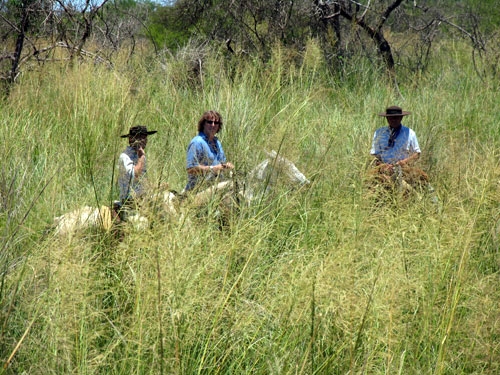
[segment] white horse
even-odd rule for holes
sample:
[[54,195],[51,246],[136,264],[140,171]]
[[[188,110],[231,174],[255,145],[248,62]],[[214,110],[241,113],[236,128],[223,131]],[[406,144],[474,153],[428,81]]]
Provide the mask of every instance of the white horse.
[[[266,153],[267,158],[254,168],[243,181],[242,186],[237,186],[232,178],[221,182],[208,188],[192,197],[192,203],[196,206],[204,205],[221,192],[238,196],[248,205],[270,193],[274,187],[280,184],[293,188],[301,187],[310,183],[303,173],[289,160],[279,155],[275,150]],[[110,231],[114,223],[119,220],[114,210],[106,206],[95,208],[88,206],[84,206],[54,218],[54,234],[61,236],[67,235],[90,228],[100,228],[106,231]],[[168,216],[176,217],[180,214],[178,196],[169,190],[152,194],[151,201],[159,203],[158,207],[162,213]],[[149,219],[135,211],[134,213],[127,215],[127,224],[131,224],[136,229],[141,230],[149,227]]]
[[238,173],[235,175],[231,174],[227,180],[217,183],[202,191],[192,196],[189,196],[188,202],[188,206],[204,206],[218,196],[224,205],[228,206],[232,205],[231,198],[234,198],[248,205],[255,201],[257,201],[268,195],[277,185],[286,186],[293,189],[309,184],[310,182],[300,170],[289,160],[279,155],[276,151],[272,150],[271,152],[266,152],[267,158],[250,171],[247,176],[241,177]]
[[276,151],[272,150],[271,152],[266,152],[267,158],[253,169],[249,174],[243,194],[245,199],[250,202],[257,198],[270,192],[277,185],[282,184],[292,188],[298,188],[311,183],[300,170],[289,160],[278,154]]
[[[87,206],[83,206],[60,216],[54,218],[53,231],[55,235],[62,236],[68,236],[80,231],[99,228],[107,232],[111,230],[114,224],[118,221],[117,215],[112,208],[103,205],[99,208]],[[134,228],[139,230],[147,228],[149,224],[147,218],[137,213],[135,213],[128,216],[127,220]]]

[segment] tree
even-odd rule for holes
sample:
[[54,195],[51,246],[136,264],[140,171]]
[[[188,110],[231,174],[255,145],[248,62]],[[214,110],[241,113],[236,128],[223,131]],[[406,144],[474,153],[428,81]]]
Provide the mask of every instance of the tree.
[[9,84],[14,82],[19,72],[19,68],[25,43],[31,30],[36,30],[35,21],[39,19],[40,13],[44,12],[47,8],[48,4],[37,0],[22,0],[18,1],[10,1],[2,4],[0,16],[0,20],[3,21],[2,33],[4,33],[3,40],[7,41],[9,34],[14,42],[14,47],[12,52],[3,54],[0,58],[0,62],[5,61],[10,61],[10,67],[7,68],[2,78]]
[[[471,10],[478,0],[277,0],[270,1],[252,0],[237,2],[230,0],[178,0],[172,8],[176,16],[176,23],[184,25],[187,35],[228,44],[228,50],[234,50],[237,45],[240,51],[255,53],[265,60],[270,56],[270,50],[276,41],[287,47],[301,51],[311,36],[319,39],[328,64],[334,72],[349,63],[350,58],[362,56],[368,58],[376,64],[380,63],[393,76],[397,64],[401,64],[399,57],[401,50],[394,50],[391,39],[385,35],[397,35],[398,45],[406,44],[414,55],[406,57],[411,69],[425,69],[431,54],[433,43],[452,29],[462,37],[467,36],[471,41],[476,51],[481,51],[483,32],[480,28],[479,18]],[[165,24],[166,30],[170,26]]]
[[[336,56],[343,57],[350,52],[346,48],[354,49],[361,41],[363,37],[357,35],[358,30],[362,31],[372,42],[389,72],[394,73],[396,61],[392,45],[385,35],[386,31],[397,34],[399,44],[409,46],[408,50],[412,52],[414,56],[408,56],[407,61],[410,69],[424,70],[431,56],[432,47],[434,42],[444,35],[451,37],[458,34],[460,38],[465,37],[469,39],[475,52],[473,56],[480,55],[486,51],[486,33],[492,29],[490,21],[496,22],[487,10],[494,4],[486,4],[482,1],[472,0],[457,1],[453,0],[362,0],[315,0],[319,23],[327,25],[319,30],[329,36],[328,28],[333,23],[336,37],[334,46],[326,45],[325,50],[330,48]],[[489,50],[495,50],[495,43],[490,43]],[[479,9],[483,9],[482,14],[477,13]],[[490,22],[481,22],[482,18]],[[323,40],[327,39],[319,33]],[[357,37],[358,43],[354,42]]]
[[[370,0],[361,12],[361,4],[357,2],[355,4],[352,0],[334,1],[333,8],[329,14],[323,16],[323,20],[331,18],[335,18],[342,17],[362,29],[374,42],[379,53],[382,57],[389,71],[394,72],[394,60],[390,44],[385,37],[383,31],[383,27],[391,14],[395,10],[400,6],[403,0],[394,0],[386,6],[381,4],[380,10],[370,4]],[[323,5],[328,9],[328,4]],[[353,8],[353,2],[355,5]]]
[[4,93],[8,94],[11,86],[16,80],[21,70],[22,64],[33,59],[40,65],[53,60],[53,56],[56,49],[66,51],[68,60],[72,61],[76,58],[85,59],[89,58],[96,62],[102,62],[110,65],[109,58],[105,58],[100,54],[85,50],[86,44],[91,40],[105,47],[109,43],[117,50],[125,38],[133,40],[139,35],[147,22],[148,12],[155,9],[152,3],[137,3],[132,0],[115,1],[111,0],[86,0],[82,1],[62,0],[7,0],[0,4],[0,31],[1,39],[4,43],[4,49],[0,53],[0,81],[4,83]]

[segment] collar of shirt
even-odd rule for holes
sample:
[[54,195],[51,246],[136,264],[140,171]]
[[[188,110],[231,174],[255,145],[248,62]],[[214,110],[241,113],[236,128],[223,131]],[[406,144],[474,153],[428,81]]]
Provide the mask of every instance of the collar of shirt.
[[[200,131],[198,135],[204,139],[207,143],[210,143],[208,137],[204,132]],[[218,139],[217,136],[214,136],[213,141],[216,143]]]
[[127,147],[124,152],[127,156],[128,156],[134,161],[136,161],[138,159],[138,155],[135,149],[131,146],[127,146]]
[[214,141],[210,142],[206,134],[202,132],[199,132],[199,136],[206,142],[210,149],[216,156],[217,158],[220,153],[219,145],[217,136],[214,136],[213,140]]

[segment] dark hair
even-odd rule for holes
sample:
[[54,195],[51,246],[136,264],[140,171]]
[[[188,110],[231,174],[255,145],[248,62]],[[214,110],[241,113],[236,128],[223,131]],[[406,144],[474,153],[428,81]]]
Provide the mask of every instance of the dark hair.
[[219,122],[219,131],[221,130],[223,125],[223,121],[222,117],[218,112],[211,110],[204,112],[198,123],[198,132],[202,132],[203,130],[205,121],[214,119],[215,121]]

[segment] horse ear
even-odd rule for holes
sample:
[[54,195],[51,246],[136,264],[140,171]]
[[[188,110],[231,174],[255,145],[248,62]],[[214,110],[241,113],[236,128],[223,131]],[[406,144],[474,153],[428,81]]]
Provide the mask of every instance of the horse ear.
[[277,156],[277,152],[275,150],[271,150],[270,152],[266,150],[265,151],[266,155],[271,159],[275,159]]
[[253,169],[252,170],[249,174],[249,176],[250,180],[254,180],[263,181],[266,179],[267,169],[270,160],[266,159],[263,161]]

